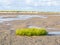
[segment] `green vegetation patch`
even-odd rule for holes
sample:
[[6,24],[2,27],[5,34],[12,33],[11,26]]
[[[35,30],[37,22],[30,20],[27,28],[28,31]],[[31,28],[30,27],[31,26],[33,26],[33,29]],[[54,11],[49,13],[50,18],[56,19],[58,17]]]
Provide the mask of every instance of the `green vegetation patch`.
[[16,35],[25,36],[38,36],[47,35],[48,31],[47,33],[46,29],[42,28],[23,28],[21,29],[17,29],[16,31]]

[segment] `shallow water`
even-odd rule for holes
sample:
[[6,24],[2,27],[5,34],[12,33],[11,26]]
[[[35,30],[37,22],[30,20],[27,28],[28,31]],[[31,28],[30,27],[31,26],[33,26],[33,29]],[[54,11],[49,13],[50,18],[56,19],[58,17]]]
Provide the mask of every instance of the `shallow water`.
[[17,17],[22,19],[26,19],[36,17],[43,18],[47,18],[47,16],[35,15],[18,15]]
[[53,35],[60,35],[60,32],[48,32],[48,34]]
[[27,19],[36,17],[43,18],[49,18],[46,16],[42,16],[38,15],[40,16],[36,15],[19,15],[14,18],[11,18],[7,17],[9,18],[5,18],[2,16],[0,16],[0,23],[5,21],[9,21],[18,20],[27,20]]

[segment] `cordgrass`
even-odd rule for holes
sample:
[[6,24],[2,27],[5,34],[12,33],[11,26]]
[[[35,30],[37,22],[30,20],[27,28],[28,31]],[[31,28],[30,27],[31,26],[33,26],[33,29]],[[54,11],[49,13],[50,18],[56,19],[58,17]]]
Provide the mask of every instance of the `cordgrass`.
[[16,31],[16,35],[25,36],[38,36],[47,35],[48,31],[47,33],[46,29],[42,28],[23,28],[21,29],[17,29]]

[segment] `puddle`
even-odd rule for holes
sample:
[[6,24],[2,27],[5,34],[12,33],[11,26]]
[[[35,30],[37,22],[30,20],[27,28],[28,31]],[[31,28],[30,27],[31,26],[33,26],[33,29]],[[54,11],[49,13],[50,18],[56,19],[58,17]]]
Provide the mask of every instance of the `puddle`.
[[18,16],[14,18],[11,18],[7,17],[9,18],[5,18],[1,16],[0,17],[0,23],[5,21],[9,21],[18,20],[26,20],[30,18],[36,17],[43,18],[48,18],[46,16],[42,16],[38,15],[40,16],[36,15],[18,15]]
[[49,35],[60,35],[60,32],[48,32]]
[[19,15],[16,17],[23,19],[27,19],[35,17],[44,18],[49,18],[47,16],[35,15]]
[[46,29],[51,29],[55,30],[57,28],[48,28]]
[[35,26],[28,26],[28,28],[39,28],[41,27]]
[[48,30],[60,30],[57,28],[45,28]]
[[50,16],[60,16],[60,15],[47,15]]

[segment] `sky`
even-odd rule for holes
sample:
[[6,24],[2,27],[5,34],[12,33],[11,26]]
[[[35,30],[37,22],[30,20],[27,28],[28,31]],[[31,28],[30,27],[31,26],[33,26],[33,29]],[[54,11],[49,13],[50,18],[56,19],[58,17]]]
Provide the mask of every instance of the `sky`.
[[52,12],[60,12],[60,0],[0,0],[0,10],[14,10],[27,11],[36,11],[49,12],[47,11]]

